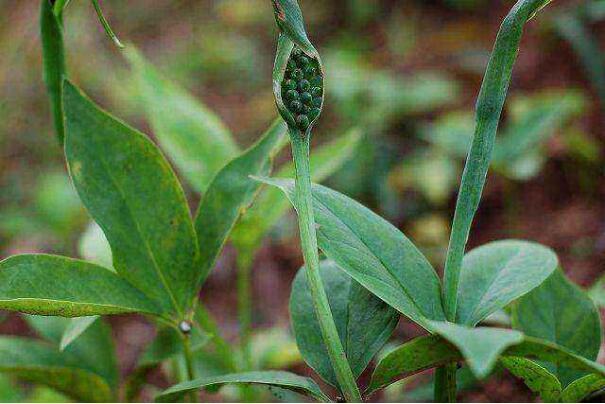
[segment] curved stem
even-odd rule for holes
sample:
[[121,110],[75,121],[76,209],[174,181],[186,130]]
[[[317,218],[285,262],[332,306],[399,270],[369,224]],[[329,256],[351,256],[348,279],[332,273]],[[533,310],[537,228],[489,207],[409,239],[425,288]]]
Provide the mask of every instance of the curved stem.
[[309,286],[313,300],[314,308],[320,327],[323,339],[339,384],[346,400],[350,402],[361,402],[361,397],[354,377],[344,352],[330,308],[328,300],[319,272],[319,259],[312,199],[309,160],[309,136],[299,133],[291,133],[293,157],[295,165],[296,177],[296,205],[298,216],[301,242]]

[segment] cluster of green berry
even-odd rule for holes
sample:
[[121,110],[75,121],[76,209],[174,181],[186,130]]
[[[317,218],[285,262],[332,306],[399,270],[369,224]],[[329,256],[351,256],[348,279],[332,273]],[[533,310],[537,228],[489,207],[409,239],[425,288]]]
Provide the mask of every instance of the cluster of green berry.
[[303,130],[307,129],[312,121],[316,119],[319,114],[323,99],[323,79],[318,61],[304,54],[299,48],[295,46],[288,61],[286,72],[282,86],[282,98],[287,108],[294,117],[299,128]]

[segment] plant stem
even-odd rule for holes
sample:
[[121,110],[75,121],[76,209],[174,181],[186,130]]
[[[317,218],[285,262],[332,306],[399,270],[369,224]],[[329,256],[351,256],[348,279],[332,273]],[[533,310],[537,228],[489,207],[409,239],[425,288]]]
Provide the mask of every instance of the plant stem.
[[456,377],[457,365],[454,363],[436,369],[434,381],[435,385],[434,390],[434,402],[445,402],[452,403],[456,401]]
[[237,272],[238,310],[238,316],[240,332],[240,344],[244,370],[252,370],[252,357],[250,343],[252,315],[251,280],[252,258],[247,251],[239,251],[237,259]]
[[348,362],[338,334],[319,272],[319,259],[311,190],[309,155],[309,136],[299,132],[291,133],[293,158],[295,163],[296,181],[296,206],[298,215],[300,235],[308,282],[312,297],[315,311],[319,323],[322,336],[335,374],[343,394],[348,402],[362,402],[361,397],[354,377]]
[[[185,363],[186,363],[187,376],[188,380],[192,380],[195,378],[193,364],[193,356],[191,348],[190,339],[190,335],[183,335],[182,337],[183,343]],[[190,402],[196,402],[195,392],[191,391],[188,395]]]
[[220,333],[218,326],[201,302],[199,303],[195,311],[195,322],[206,332],[211,335],[212,341],[225,367],[234,372],[238,372],[238,367],[231,348],[229,344],[224,340]]

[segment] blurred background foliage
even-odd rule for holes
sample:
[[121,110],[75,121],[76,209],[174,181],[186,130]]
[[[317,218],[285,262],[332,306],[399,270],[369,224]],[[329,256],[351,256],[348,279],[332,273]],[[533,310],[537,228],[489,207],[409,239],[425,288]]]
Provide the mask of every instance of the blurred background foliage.
[[[498,26],[512,2],[501,0],[337,0],[333,1],[303,0],[302,5],[313,41],[321,51],[326,69],[326,108],[312,139],[318,148],[355,130],[348,143],[332,147],[352,147],[340,169],[325,180],[328,185],[363,202],[405,231],[438,267],[442,263],[459,179],[474,126],[473,105]],[[252,143],[277,115],[270,86],[276,33],[269,0],[158,0],[104,1],[104,12],[127,49],[121,52],[105,36],[88,2],[73,0],[64,15],[69,76],[104,107],[157,140],[184,179],[193,207],[214,171],[238,150]],[[605,281],[597,282],[605,266],[605,129],[605,2],[596,0],[556,1],[530,25],[523,40],[498,135],[493,164],[470,246],[498,238],[528,238],[554,247],[570,277],[585,288],[591,287],[596,301],[605,304]],[[49,108],[42,80],[37,1],[0,0],[0,256],[37,251],[76,255],[107,263],[100,232],[91,225],[65,173],[62,152],[53,134]],[[291,215],[278,220],[253,262],[254,363],[263,368],[295,366],[301,362],[288,329],[287,302],[291,281],[300,263],[294,220]],[[195,154],[196,126],[180,128],[192,139],[180,149],[163,123],[181,108],[184,114],[203,112],[204,119],[220,119],[234,139],[219,156],[208,155],[206,178],[197,177],[183,150]],[[233,285],[237,256],[234,248],[227,248],[201,295],[227,335],[234,339],[237,333],[236,297]],[[122,373],[133,367],[142,343],[150,340],[151,329],[143,320],[120,317],[112,320]],[[468,400],[483,400],[495,391],[505,400],[526,400],[532,397],[520,384],[505,378],[502,382],[469,383]],[[63,397],[43,387],[17,388],[14,380],[1,376],[0,401],[63,401]],[[149,91],[172,91],[172,84],[146,86],[140,67],[148,59],[158,74],[184,90],[178,101],[164,106],[150,104]],[[26,322],[13,315],[2,315],[0,329],[3,334],[32,334]],[[407,385],[390,388],[387,399],[428,399],[420,389],[406,393]],[[404,323],[396,335],[402,340],[419,331]],[[187,109],[194,98],[204,103]],[[323,160],[329,162],[329,147]]]

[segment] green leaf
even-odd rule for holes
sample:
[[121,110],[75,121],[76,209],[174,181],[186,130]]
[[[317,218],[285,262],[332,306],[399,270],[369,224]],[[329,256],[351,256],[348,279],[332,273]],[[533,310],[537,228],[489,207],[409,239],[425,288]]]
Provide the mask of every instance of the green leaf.
[[266,175],[271,172],[273,158],[280,149],[285,138],[286,126],[282,120],[278,118],[260,140],[239,156],[227,164],[215,177],[201,200],[195,220],[195,228],[198,234],[199,248],[201,253],[200,268],[197,280],[198,284],[203,283],[214,264],[235,224],[242,214],[254,200],[260,188],[261,184],[251,179],[250,175]]
[[511,77],[514,63],[518,52],[524,25],[545,4],[545,0],[518,0],[504,20],[499,30],[476,103],[476,124],[473,139],[466,162],[458,195],[444,272],[444,308],[448,320],[454,320],[456,316],[459,280],[463,257],[473,219],[478,206],[485,183],[495,141],[496,133]]
[[[312,185],[313,205],[318,226],[317,232],[319,246],[325,254],[354,279],[378,297],[423,327],[430,329],[429,320],[433,319],[442,320],[444,316],[441,304],[440,283],[436,273],[421,252],[395,227],[359,203],[331,189],[318,185]],[[260,179],[283,190],[292,204],[295,199],[294,182],[289,179]]]
[[300,376],[284,371],[260,371],[253,372],[230,374],[214,377],[202,378],[178,384],[166,390],[156,397],[156,401],[165,402],[173,402],[179,399],[188,392],[210,387],[221,386],[225,384],[258,384],[278,387],[294,391],[311,397],[322,402],[330,402],[329,398],[324,394],[313,380],[309,378]]
[[42,45],[43,67],[44,78],[49,98],[56,134],[60,142],[63,143],[64,137],[64,127],[62,103],[62,84],[63,78],[66,73],[65,53],[63,39],[63,30],[60,22],[58,18],[53,12],[53,6],[49,0],[41,0],[40,21],[40,25]]
[[502,329],[482,327],[476,328],[469,328],[446,322],[432,322],[431,324],[433,331],[440,335],[456,346],[466,360],[475,375],[479,378],[483,378],[488,375],[497,361],[498,357],[509,347],[523,342],[523,334],[517,331]]
[[135,81],[138,86],[147,115],[154,133],[165,151],[179,170],[197,192],[203,193],[219,170],[238,153],[238,148],[231,134],[220,119],[215,114],[186,91],[162,76],[137,50],[134,46],[129,46],[124,54],[130,63]]
[[[562,271],[558,270],[539,287],[520,299],[513,308],[512,316],[513,326],[528,335],[548,340],[566,348],[572,352],[591,360],[596,360],[601,344],[601,326],[599,313],[591,299],[579,288],[566,279]],[[580,377],[584,376],[586,372],[555,366],[546,365],[548,369],[558,377],[564,387]]]
[[543,402],[558,402],[560,397],[562,388],[558,378],[542,366],[530,360],[519,357],[504,357],[499,360],[514,376],[521,378],[524,382],[531,390],[539,395]]
[[67,355],[75,357],[79,362],[78,367],[92,372],[102,377],[115,393],[118,386],[118,367],[113,339],[110,328],[104,321],[100,320],[92,324],[83,331],[77,341],[64,349],[60,347],[60,342],[73,320],[58,317],[33,316],[29,315],[25,317],[29,325],[37,331],[43,338],[52,343]]
[[[267,188],[262,190],[252,206],[242,217],[233,231],[232,240],[237,249],[239,254],[247,254],[252,257],[254,250],[258,248],[263,238],[269,231],[288,210],[289,204],[278,189],[272,188]],[[310,157],[310,161],[312,180],[316,182],[320,182],[326,179],[343,166],[344,163],[350,159],[362,139],[362,131],[358,128],[354,128],[334,140],[315,148]],[[276,175],[280,177],[294,177],[294,163],[288,163],[279,169]]]
[[601,389],[605,388],[605,378],[603,375],[591,374],[573,381],[563,391],[561,397],[561,402],[573,403],[582,402],[588,395]]
[[534,289],[547,279],[557,267],[558,261],[556,254],[550,249],[536,243],[518,240],[502,240],[489,243],[473,250],[466,254],[463,260],[458,295],[457,323],[471,326],[475,325],[491,314],[507,305],[514,300]]
[[115,268],[118,273],[157,303],[157,310],[176,315],[182,318],[191,305],[196,292],[195,283],[197,276],[196,262],[198,258],[197,241],[184,193],[174,173],[155,145],[144,135],[131,128],[100,109],[71,83],[66,81],[64,87],[64,104],[66,119],[66,155],[71,176],[82,201],[95,221],[99,224],[111,245]]
[[391,351],[380,361],[375,370],[367,393],[371,393],[400,379],[430,368],[443,366],[449,363],[466,360],[476,377],[482,378],[489,374],[498,358],[518,357],[548,362],[600,375],[605,376],[605,366],[577,355],[560,346],[547,341],[527,336],[515,330],[488,328],[472,328],[444,322],[431,322],[434,331],[444,338],[434,335],[417,338]]
[[87,330],[91,327],[94,322],[100,317],[96,316],[87,316],[83,317],[73,318],[65,328],[61,338],[60,345],[60,350],[64,350],[73,342]]
[[459,352],[440,337],[436,335],[417,337],[389,352],[385,357],[381,359],[373,373],[370,384],[366,390],[366,394],[370,394],[400,379],[407,377],[425,370],[459,360],[460,356]]
[[0,262],[0,308],[34,314],[69,317],[78,317],[99,314],[115,314],[139,312],[159,315],[158,307],[138,290],[109,270],[87,262],[56,256],[37,254],[35,255],[19,255],[8,258]]
[[[390,337],[399,320],[399,316],[397,312],[372,294],[340,269],[333,261],[325,260],[320,263],[320,273],[334,319],[348,361],[355,378],[359,377],[372,359]],[[289,306],[292,325],[300,352],[307,363],[313,369],[326,381],[334,386],[339,386],[321,336],[319,324],[317,320],[307,279],[306,270],[303,266],[299,271],[293,283]]]
[[300,47],[305,53],[319,57],[317,52],[309,40],[305,28],[302,13],[298,4],[297,0],[272,0],[274,9],[274,13],[277,25],[282,32],[289,37],[289,39]]
[[9,373],[22,379],[51,387],[78,401],[89,402],[99,402],[114,401],[118,398],[113,394],[109,385],[104,381],[102,377],[82,367],[79,358],[66,352],[61,353],[57,348],[49,344],[25,338],[9,337],[2,336],[0,340],[0,372]]

